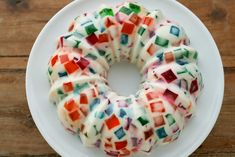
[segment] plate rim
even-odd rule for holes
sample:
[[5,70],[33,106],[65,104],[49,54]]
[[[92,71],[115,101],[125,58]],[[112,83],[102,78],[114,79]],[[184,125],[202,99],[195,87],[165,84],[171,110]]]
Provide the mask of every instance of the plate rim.
[[[212,121],[213,122],[209,123],[206,129],[205,128],[206,132],[200,136],[196,142],[191,146],[190,147],[187,152],[183,152],[181,155],[186,157],[193,153],[205,140],[208,136],[214,127],[220,113],[222,107],[224,95],[224,73],[223,65],[219,50],[214,39],[213,38],[211,34],[207,28],[199,18],[189,9],[185,6],[179,2],[174,0],[166,0],[177,5],[185,11],[202,27],[202,31],[206,34],[208,38],[213,45],[213,49],[217,50],[215,51],[216,54],[219,62],[217,63],[221,66],[220,67],[219,71],[223,74],[220,78],[219,82],[221,87],[221,92],[217,93],[218,95],[216,102],[218,102],[216,113],[213,114]],[[37,112],[33,110],[33,102],[32,97],[30,93],[31,93],[30,85],[30,74],[29,74],[31,62],[32,62],[32,56],[35,50],[35,48],[38,42],[42,37],[43,32],[44,32],[51,23],[67,9],[78,3],[85,1],[86,0],[76,0],[71,2],[58,11],[47,23],[40,32],[36,39],[30,52],[30,53],[27,64],[25,82],[26,96],[28,104],[29,109],[33,119],[40,133],[45,140],[50,146],[52,148],[59,154],[63,156],[68,156],[69,153],[62,149],[59,149],[53,142],[53,138],[49,136],[43,128],[43,123],[39,121],[41,120],[37,118],[36,118],[38,113]]]

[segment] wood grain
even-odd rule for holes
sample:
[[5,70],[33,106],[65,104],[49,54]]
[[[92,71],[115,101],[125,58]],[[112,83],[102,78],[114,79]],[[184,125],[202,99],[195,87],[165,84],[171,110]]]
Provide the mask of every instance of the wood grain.
[[32,45],[42,28],[53,15],[71,1],[69,0],[62,0],[58,2],[57,0],[39,0],[41,1],[33,0],[0,0],[0,48],[1,46],[0,53],[1,56],[28,56],[31,49]]
[[[44,140],[38,131],[31,117],[27,104],[25,93],[25,72],[28,56],[34,41],[42,28],[55,13],[71,1],[69,0],[42,0],[38,1],[34,0],[0,0],[0,88],[1,89],[0,96],[0,156],[12,157],[21,156],[46,156],[51,157],[58,156]],[[234,104],[235,100],[235,43],[235,0],[178,0],[183,4],[192,10],[205,24],[212,34],[218,46],[223,61],[225,72],[225,93],[222,110],[218,120],[213,130],[205,141],[191,156],[194,157],[235,157],[235,108]]]

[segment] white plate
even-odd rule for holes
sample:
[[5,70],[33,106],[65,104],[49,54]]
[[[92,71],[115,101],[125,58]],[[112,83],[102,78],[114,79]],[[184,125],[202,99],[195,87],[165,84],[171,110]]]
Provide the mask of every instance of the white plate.
[[[189,155],[198,148],[198,147],[206,138],[213,127],[219,114],[222,102],[224,89],[224,77],[223,68],[219,52],[211,35],[202,23],[192,12],[176,1],[170,0],[136,0],[149,9],[161,9],[166,16],[179,22],[185,29],[191,41],[193,47],[199,51],[199,63],[204,79],[205,86],[199,99],[197,108],[196,115],[188,124],[178,140],[171,144],[155,149],[150,156],[151,157],[157,156],[162,157],[184,157]],[[49,85],[46,73],[48,60],[55,50],[55,42],[58,36],[66,32],[69,24],[76,15],[96,9],[100,4],[105,3],[110,5],[114,5],[121,2],[118,0],[76,0],[68,5],[56,14],[48,23],[41,32],[36,41],[33,47],[29,58],[26,75],[26,89],[28,102],[31,113],[36,124],[41,133],[51,147],[61,155],[65,157],[73,157],[77,156],[82,157],[89,157],[94,156],[99,157],[104,156],[103,152],[97,149],[93,149],[85,148],[80,142],[77,137],[75,137],[66,132],[58,120],[55,106],[49,103],[48,98]],[[135,156],[142,156],[139,154]]]

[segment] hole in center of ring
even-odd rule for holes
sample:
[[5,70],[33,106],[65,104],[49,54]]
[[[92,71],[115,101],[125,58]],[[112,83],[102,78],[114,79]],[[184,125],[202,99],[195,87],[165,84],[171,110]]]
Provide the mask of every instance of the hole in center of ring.
[[119,95],[124,96],[128,96],[132,94],[134,95],[138,91],[140,82],[141,82],[141,76],[139,70],[135,65],[130,63],[126,61],[121,61],[120,63],[116,63],[110,67],[112,68],[109,69],[108,78],[108,82],[113,91],[114,91]]

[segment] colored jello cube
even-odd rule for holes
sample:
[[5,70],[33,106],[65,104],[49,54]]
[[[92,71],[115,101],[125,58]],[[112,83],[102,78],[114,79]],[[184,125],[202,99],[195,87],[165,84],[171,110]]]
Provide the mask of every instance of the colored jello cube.
[[122,139],[126,134],[123,129],[123,127],[120,128],[116,131],[114,133],[118,139]]
[[63,87],[65,92],[68,92],[73,91],[73,86],[72,82],[65,82],[67,83],[63,83]]
[[136,14],[132,14],[132,15],[129,20],[134,24],[137,26],[140,24],[141,20],[141,18]]
[[155,127],[163,126],[165,123],[164,117],[161,115],[158,116],[153,118],[154,120]]
[[148,140],[153,134],[154,133],[152,128],[144,132],[145,138],[145,140]]
[[141,124],[143,126],[149,123],[149,120],[146,119],[148,118],[140,117],[137,119]]
[[132,12],[132,10],[124,6],[119,10],[119,11],[127,15],[130,15]]
[[109,42],[108,34],[106,33],[102,34],[100,34],[99,37],[99,43]]
[[170,69],[165,72],[161,74],[168,84],[169,83],[170,83],[178,78],[176,76],[171,69]]
[[148,100],[149,101],[155,99],[159,97],[159,94],[156,92],[153,91],[148,93],[147,92],[146,96]]
[[130,3],[129,6],[131,10],[137,14],[141,11],[141,10],[140,6],[133,3]]
[[130,35],[131,34],[132,34],[135,27],[135,25],[130,23],[125,22],[123,25],[121,32],[124,34]]
[[93,60],[96,60],[97,58],[98,57],[92,54],[93,53],[88,53],[85,57],[85,58],[89,58]]
[[120,125],[120,121],[119,120],[115,115],[114,113],[109,119],[105,120],[106,125],[108,128],[110,130],[115,127],[119,125]]
[[87,67],[90,63],[88,60],[82,57],[81,56],[80,60],[76,61],[77,65],[83,70],[87,68]]
[[172,52],[169,52],[165,53],[165,59],[166,63],[169,63],[174,61],[174,56]]
[[87,35],[90,35],[97,31],[97,28],[92,24],[87,26],[86,25],[85,29],[87,33]]
[[58,60],[58,55],[54,56],[51,60],[51,66],[54,66],[55,64]]
[[96,98],[91,102],[89,108],[91,113],[95,108],[96,106],[100,104],[100,99],[98,98]]
[[128,35],[124,34],[122,34],[121,37],[121,43],[122,45],[126,45],[128,42]]
[[162,102],[163,101],[159,101],[151,103],[150,102],[150,107],[152,112],[165,112],[165,108]]
[[79,119],[80,117],[80,115],[77,110],[74,111],[69,114],[69,118],[70,117],[72,121],[75,121]]
[[165,96],[170,103],[174,103],[178,96],[179,95],[175,93],[168,89],[166,89],[163,95]]
[[169,114],[165,115],[165,116],[169,124],[170,127],[172,125],[176,122],[173,116],[171,115],[173,114]]
[[113,25],[115,24],[113,23],[115,22],[111,21],[108,17],[105,22],[105,26],[108,28]]
[[119,142],[115,142],[115,148],[118,150],[120,150],[126,147],[127,145],[127,141],[123,141]]
[[86,41],[87,40],[89,44],[94,45],[100,40],[98,38],[94,33],[90,35],[91,36],[86,37]]
[[78,70],[79,68],[77,64],[72,60],[70,61],[65,64],[64,65],[65,68],[68,73],[71,74]]
[[162,139],[168,136],[167,135],[167,134],[164,128],[165,127],[161,128],[160,128],[156,130],[156,133],[159,138]]
[[157,50],[157,49],[156,45],[152,44],[151,44],[147,50],[148,54],[151,56],[153,56]]
[[111,103],[106,110],[105,111],[105,112],[108,116],[112,114],[113,112],[113,105]]
[[176,36],[177,38],[179,36],[180,30],[179,28],[175,26],[171,26],[170,33]]
[[145,28],[141,26],[138,31],[138,34],[142,36],[143,34],[146,30]]
[[80,104],[88,104],[88,99],[86,94],[82,93],[80,95]]
[[78,107],[73,99],[69,100],[68,102],[66,102],[64,106],[66,110],[70,112],[74,111],[78,109]]
[[114,16],[113,10],[110,8],[104,8],[104,9],[99,12],[99,13],[102,18],[106,16]]
[[60,58],[61,65],[62,64],[69,61],[68,55],[66,54],[62,55],[61,54],[59,58]]
[[160,46],[163,47],[167,47],[169,43],[169,40],[165,39],[161,37],[157,36],[155,40],[155,44]]
[[68,76],[68,74],[65,70],[64,72],[58,72],[59,77],[63,77]]
[[199,87],[198,89],[198,83],[197,79],[196,79],[192,81],[190,88],[190,93],[194,93],[194,92],[198,91]]
[[148,25],[146,26],[150,26],[153,25],[154,21],[154,19],[150,17],[145,17],[143,21],[143,24]]
[[122,118],[126,115],[128,114],[122,109],[120,109],[119,117],[120,116]]

